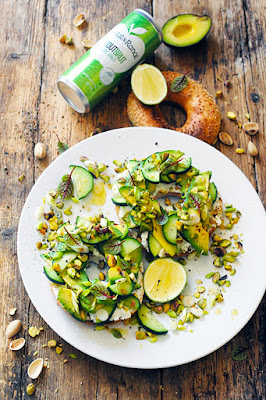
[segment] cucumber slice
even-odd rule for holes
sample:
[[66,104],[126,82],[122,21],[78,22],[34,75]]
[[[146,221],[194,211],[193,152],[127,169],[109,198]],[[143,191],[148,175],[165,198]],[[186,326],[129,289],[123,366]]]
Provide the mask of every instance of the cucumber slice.
[[127,164],[127,168],[130,172],[137,166],[138,166],[142,164],[140,161],[136,160],[129,160]]
[[74,261],[77,257],[78,253],[70,251],[71,252],[65,252],[61,258],[62,259],[53,260],[52,263],[53,264],[57,263],[59,265],[60,271],[61,272],[66,268],[68,264]]
[[120,206],[126,206],[127,204],[127,203],[124,197],[120,196],[119,197],[115,197],[111,198],[112,201],[115,205]]
[[82,238],[81,236],[81,239],[82,241],[87,244],[96,244],[100,243],[109,239],[112,235],[111,233],[106,233],[95,237],[96,238],[90,239]]
[[149,236],[148,241],[149,249],[151,253],[154,257],[157,257],[162,248],[162,247],[159,242],[155,239],[152,233],[150,233]]
[[105,325],[109,320],[112,316],[116,308],[116,304],[107,304],[102,307],[98,309],[95,313],[96,319],[95,324],[98,325]]
[[216,186],[212,181],[209,186],[209,192],[208,190],[209,194],[210,198],[211,198],[212,204],[216,201],[217,197],[217,188]]
[[131,295],[129,296],[123,300],[123,306],[124,306],[130,309],[134,310],[138,310],[140,307],[140,302],[138,298],[133,295]]
[[142,171],[144,178],[151,182],[155,183],[159,183],[160,181],[160,171],[159,167],[161,163],[161,157],[159,152],[155,153],[148,157],[146,159],[143,163],[142,167]]
[[142,251],[140,242],[138,240],[131,238],[126,238],[123,242],[121,246],[121,249],[120,254],[123,258],[127,255],[130,257],[133,262],[138,264],[139,265],[142,260]]
[[141,164],[136,165],[130,173],[128,177],[127,178],[125,185],[128,186],[136,185],[138,187],[142,189],[146,189],[145,180],[142,173],[141,166],[143,164],[139,163]]
[[180,161],[177,160],[173,165],[170,165],[165,168],[164,169],[162,164],[162,173],[168,175],[172,173],[179,174],[184,173],[189,170],[190,166],[191,168],[192,159],[189,157],[182,156],[178,158]]
[[109,288],[112,292],[121,296],[127,296],[133,292],[134,286],[133,281],[124,281],[126,282],[122,282],[114,284],[109,286]]
[[139,310],[137,311],[137,315],[139,323],[143,328],[152,333],[159,335],[163,335],[167,333],[168,331],[157,319],[154,315],[153,313],[146,305],[142,304]]
[[77,228],[81,228],[85,230],[86,229],[93,224],[90,222],[85,218],[79,216],[76,218],[76,222],[75,227]]
[[70,169],[72,173],[71,177],[74,183],[75,188],[77,193],[78,199],[81,199],[85,197],[89,194],[93,187],[93,177],[91,173],[86,169],[82,167],[73,165],[70,165]]
[[51,266],[47,264],[42,268],[44,268],[44,272],[47,278],[52,282],[58,284],[64,284],[64,281]]
[[85,297],[79,297],[79,301],[82,308],[86,311],[90,313],[94,313],[95,312],[96,304],[96,299],[93,295],[89,295]]
[[179,238],[179,232],[176,226],[176,221],[177,223],[178,219],[177,215],[171,215],[165,225],[163,225],[163,234],[165,238],[169,243],[176,244],[176,240],[178,236]]

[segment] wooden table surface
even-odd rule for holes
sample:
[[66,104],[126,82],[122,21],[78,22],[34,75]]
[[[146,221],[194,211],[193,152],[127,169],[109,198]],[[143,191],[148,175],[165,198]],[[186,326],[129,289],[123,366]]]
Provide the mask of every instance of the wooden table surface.
[[[50,369],[44,371],[36,382],[36,399],[96,399],[100,400],[127,399],[161,399],[165,400],[180,399],[189,400],[262,399],[266,397],[264,372],[265,364],[265,344],[263,340],[263,330],[265,318],[265,307],[261,304],[251,320],[236,337],[217,351],[202,359],[176,368],[151,370],[135,370],[109,365],[80,353],[59,338],[45,323],[34,308],[24,288],[19,271],[16,252],[16,234],[20,213],[27,196],[37,178],[56,157],[57,134],[62,141],[72,145],[87,137],[97,127],[104,131],[115,128],[130,126],[125,107],[127,95],[130,89],[129,81],[120,87],[117,94],[111,94],[88,115],[79,115],[69,108],[58,92],[56,86],[57,77],[85,52],[81,42],[85,37],[95,42],[135,8],[142,8],[151,13],[161,26],[171,17],[179,13],[209,14],[214,24],[206,40],[196,47],[175,51],[162,44],[151,61],[162,70],[191,71],[190,76],[203,84],[213,96],[218,89],[225,93],[217,102],[223,115],[222,130],[231,134],[235,144],[229,148],[217,141],[216,147],[233,161],[249,179],[265,204],[265,142],[263,136],[265,129],[265,111],[264,104],[266,71],[264,39],[265,31],[265,3],[260,0],[227,0],[223,1],[201,0],[174,1],[168,0],[93,0],[65,1],[47,0],[2,0],[0,81],[1,87],[0,113],[1,119],[1,185],[0,228],[1,268],[0,285],[2,293],[1,310],[0,399],[27,399],[26,387],[30,380],[27,375],[28,364],[35,358],[34,353],[49,359]],[[27,339],[25,349],[16,353],[9,351],[4,333],[7,325],[14,317],[9,316],[9,309],[17,307],[16,317],[24,321],[22,334]],[[252,138],[226,117],[227,110],[235,112],[239,123],[247,121],[245,114],[250,114],[250,119],[260,124],[260,132]],[[185,122],[185,115],[179,109],[164,105],[163,110],[170,123],[180,125]],[[231,351],[238,344],[250,347],[247,359],[241,362],[233,361],[230,356]],[[234,152],[237,147],[246,148],[251,139],[261,152],[255,160],[248,154],[239,155]],[[47,158],[42,161],[35,161],[33,152],[36,142],[44,142],[48,150]],[[54,338],[63,344],[64,353],[58,355],[50,349],[41,346]],[[82,11],[86,12],[88,23],[81,30],[73,26],[73,18]],[[31,325],[45,328],[38,338],[33,339],[28,336],[27,329]],[[60,44],[58,38],[65,33],[73,37],[74,46]],[[229,90],[222,84],[227,79],[233,84]],[[26,178],[21,182],[17,178],[24,173]],[[71,353],[77,354],[77,359],[68,358]],[[62,363],[67,357],[68,363]]]

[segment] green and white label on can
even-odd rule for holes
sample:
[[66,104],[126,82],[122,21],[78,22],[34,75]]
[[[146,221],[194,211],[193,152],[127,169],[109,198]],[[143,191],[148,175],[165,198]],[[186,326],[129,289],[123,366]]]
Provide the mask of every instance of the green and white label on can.
[[127,76],[136,65],[140,63],[157,49],[162,41],[162,35],[161,31],[151,16],[143,10],[137,9],[128,15],[122,22],[117,25],[64,73],[58,78],[58,87],[60,92],[73,109],[80,113],[84,113],[89,111],[109,93],[113,90],[116,85]]

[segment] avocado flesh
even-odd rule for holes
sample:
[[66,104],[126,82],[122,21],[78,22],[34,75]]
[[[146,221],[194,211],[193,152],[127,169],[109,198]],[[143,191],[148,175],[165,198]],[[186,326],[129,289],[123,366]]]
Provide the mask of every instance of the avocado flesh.
[[199,42],[206,36],[209,31],[211,27],[211,20],[209,16],[199,16],[192,14],[185,14],[181,15],[178,15],[166,22],[162,29],[164,43],[176,47],[184,47],[191,46]]
[[204,255],[208,255],[209,245],[209,233],[202,227],[201,223],[198,223],[200,224],[183,227],[180,233],[183,238],[192,245],[193,248],[199,253]]

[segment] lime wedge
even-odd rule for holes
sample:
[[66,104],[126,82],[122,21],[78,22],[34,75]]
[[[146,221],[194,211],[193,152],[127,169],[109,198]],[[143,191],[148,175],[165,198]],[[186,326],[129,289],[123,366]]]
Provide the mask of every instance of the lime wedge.
[[136,67],[133,72],[131,78],[131,86],[134,93],[137,98],[143,103],[149,105],[153,105],[158,104],[163,101],[167,94],[167,84],[165,79],[163,75],[160,70],[152,65],[148,64],[143,64]]
[[157,259],[150,263],[145,273],[144,278],[144,288],[145,292],[149,299],[155,302],[164,303],[174,299],[182,292],[185,286],[187,281],[187,277],[186,272],[182,264],[179,263],[170,258],[164,258],[162,259]]

